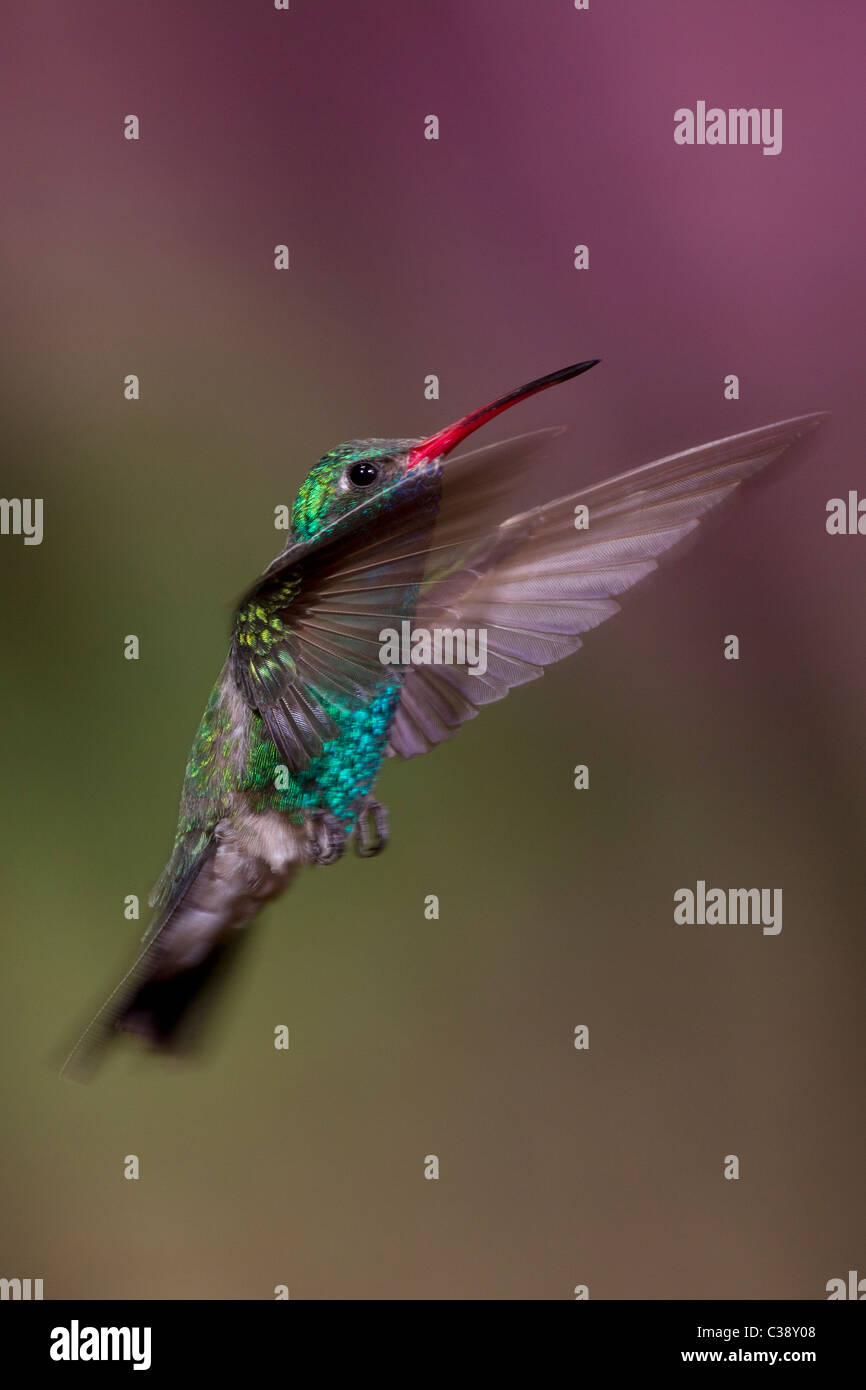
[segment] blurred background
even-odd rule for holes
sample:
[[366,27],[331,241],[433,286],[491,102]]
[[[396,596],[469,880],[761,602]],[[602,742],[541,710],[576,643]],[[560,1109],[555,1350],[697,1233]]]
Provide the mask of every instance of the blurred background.
[[[2,537],[3,871],[1,1274],[43,1278],[46,1298],[272,1298],[277,1283],[308,1299],[563,1299],[586,1283],[592,1298],[824,1298],[827,1279],[865,1268],[863,1243],[864,539],[825,534],[826,501],[863,485],[862,5],[788,0],[653,3],[490,0],[256,3],[49,1],[7,17],[2,59],[2,495],[45,498],[44,544]],[[89,1089],[59,1083],[56,1060],[126,960],[145,924],[123,920],[124,895],[146,896],[170,849],[187,748],[225,651],[233,600],[283,545],[272,521],[318,455],[347,437],[422,435],[523,381],[591,355],[604,365],[491,426],[487,440],[549,424],[568,425],[534,501],[705,440],[819,408],[833,418],[567,660],[419,761],[388,764],[379,787],[393,818],[387,854],[310,874],[265,914],[203,1062],[181,1067],[121,1046]],[[697,103],[783,108],[783,149],[676,147],[673,112]],[[675,926],[672,893],[696,883],[784,889],[784,928]],[[740,636],[740,662],[721,659],[725,634]],[[590,765],[590,790],[572,789],[575,764]],[[291,270],[273,270],[275,244],[290,246]],[[140,1156],[140,1181],[123,1180],[124,1155]],[[141,400],[123,400],[126,374],[140,375]],[[291,1051],[273,1050],[275,1025],[290,1027]],[[127,633],[140,636],[141,660],[122,659]],[[740,1181],[722,1179],[726,1154],[740,1156]],[[575,244],[590,246],[590,270],[573,270]],[[440,1181],[424,1181],[426,1154],[439,1155]],[[726,374],[740,376],[740,400],[723,399]],[[121,134],[128,113],[142,123],[137,144]],[[590,1051],[573,1049],[576,1025],[590,1027]],[[423,139],[426,115],[439,116],[439,142]],[[429,893],[440,895],[440,920],[424,920]],[[440,376],[440,400],[423,397],[429,373]]]

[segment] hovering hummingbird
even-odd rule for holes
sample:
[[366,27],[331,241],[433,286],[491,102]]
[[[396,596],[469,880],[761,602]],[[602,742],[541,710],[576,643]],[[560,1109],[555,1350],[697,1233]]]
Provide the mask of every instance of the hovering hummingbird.
[[[377,855],[388,840],[388,816],[373,792],[385,756],[411,758],[428,752],[489,704],[581,646],[581,635],[618,611],[617,596],[655,570],[660,556],[687,536],[705,513],[825,418],[819,414],[797,417],[690,449],[512,516],[508,496],[526,475],[527,459],[557,431],[544,430],[451,458],[454,450],[476,430],[519,402],[597,366],[596,359],[569,366],[509,393],[425,439],[370,439],[343,444],[318,459],[297,493],[286,546],[239,602],[228,655],[208,702],[189,756],[173,853],[150,899],[157,913],[133,965],[71,1052],[63,1073],[78,1080],[87,1078],[107,1041],[120,1030],[141,1034],[156,1048],[176,1051],[188,1042],[195,1005],[210,993],[259,909],[286,889],[299,867],[334,863],[352,839],[360,856]],[[399,665],[383,662],[381,634],[406,622],[431,635],[469,626],[486,632],[486,670],[477,664]]]

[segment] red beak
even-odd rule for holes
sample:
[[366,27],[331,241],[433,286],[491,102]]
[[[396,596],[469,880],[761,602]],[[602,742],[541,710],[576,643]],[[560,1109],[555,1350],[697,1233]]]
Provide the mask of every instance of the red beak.
[[448,454],[469,435],[512,406],[551,386],[569,380],[597,365],[600,359],[593,359],[570,366],[536,380],[503,396],[432,435],[414,447],[408,455],[407,468]]

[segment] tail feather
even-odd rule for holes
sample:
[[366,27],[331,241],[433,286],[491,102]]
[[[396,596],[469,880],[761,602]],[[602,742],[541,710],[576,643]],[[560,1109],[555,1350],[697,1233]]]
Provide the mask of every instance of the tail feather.
[[138,956],[73,1047],[60,1073],[71,1081],[88,1082],[96,1072],[110,1041],[123,1031],[141,1035],[157,1050],[175,1053],[187,1052],[200,1037],[205,1016],[218,996],[247,932],[238,929],[253,915],[259,903],[225,891],[217,865],[217,856],[210,849],[197,863],[183,885],[147,933]]
[[229,939],[218,942],[198,965],[167,978],[146,978],[138,985],[114,1027],[141,1035],[156,1048],[173,1053],[187,1052],[199,1041],[205,1012],[209,1013],[249,933],[239,930]]
[[143,952],[79,1037],[61,1069],[62,1079],[85,1084],[94,1077],[112,1040],[123,1031],[139,1035],[158,1050],[178,1055],[189,1053],[201,1039],[203,1027],[248,933],[236,932],[232,939],[217,942],[198,965],[166,978],[158,978],[149,950]]

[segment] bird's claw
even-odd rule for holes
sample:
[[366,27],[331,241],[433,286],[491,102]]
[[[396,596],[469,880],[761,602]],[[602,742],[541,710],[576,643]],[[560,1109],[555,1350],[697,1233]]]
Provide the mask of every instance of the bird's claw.
[[387,807],[369,797],[365,802],[357,819],[355,849],[359,857],[375,857],[387,846],[389,835]]
[[344,853],[347,835],[345,828],[337,818],[330,813],[321,811],[313,814],[309,824],[312,862],[317,866],[328,865],[336,862]]

